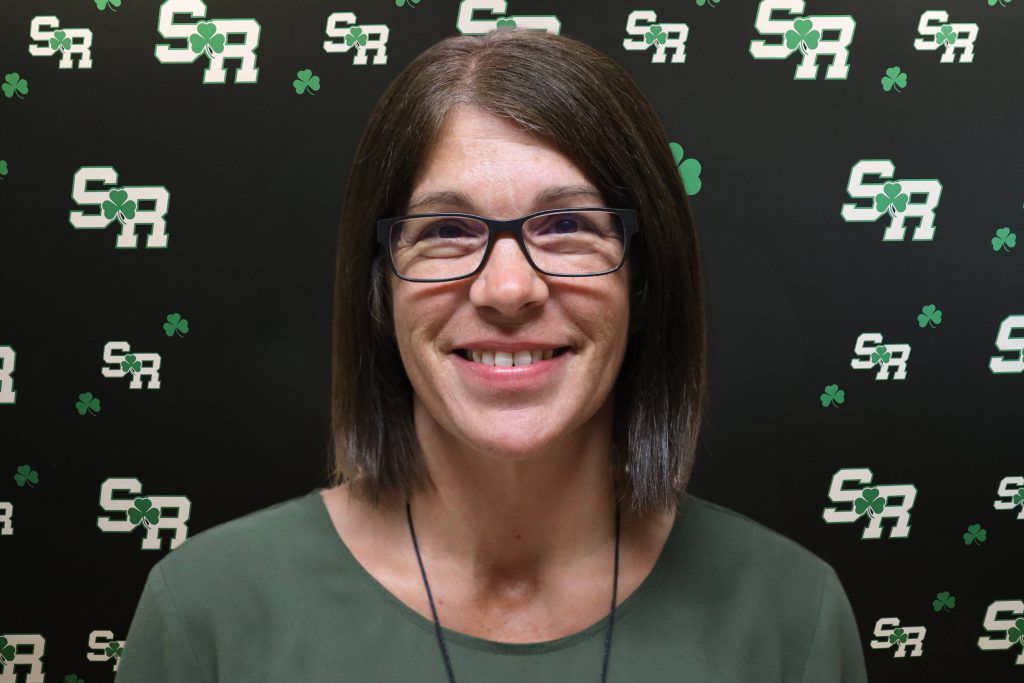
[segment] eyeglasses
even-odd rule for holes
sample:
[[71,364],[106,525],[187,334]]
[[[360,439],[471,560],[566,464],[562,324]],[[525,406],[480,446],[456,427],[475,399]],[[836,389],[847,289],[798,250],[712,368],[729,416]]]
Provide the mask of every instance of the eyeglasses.
[[512,232],[532,267],[547,276],[582,277],[605,275],[619,270],[623,266],[631,238],[639,231],[635,210],[626,208],[566,208],[541,211],[508,221],[497,220],[465,213],[428,213],[381,219],[377,221],[377,240],[387,253],[394,273],[404,280],[415,282],[443,282],[471,277],[482,269],[496,236],[503,232]]

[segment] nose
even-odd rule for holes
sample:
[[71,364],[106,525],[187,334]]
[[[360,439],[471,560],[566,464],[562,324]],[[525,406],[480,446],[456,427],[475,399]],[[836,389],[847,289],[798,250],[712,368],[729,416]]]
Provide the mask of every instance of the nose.
[[529,302],[547,298],[547,285],[530,263],[525,253],[511,233],[505,232],[495,236],[491,251],[482,269],[475,279],[470,291],[470,298],[477,307],[483,305],[496,308],[507,314],[513,314]]

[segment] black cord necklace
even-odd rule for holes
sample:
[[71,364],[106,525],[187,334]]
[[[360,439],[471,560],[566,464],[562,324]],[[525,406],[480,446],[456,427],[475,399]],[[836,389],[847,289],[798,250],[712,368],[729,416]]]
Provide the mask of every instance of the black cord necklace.
[[[434,620],[436,634],[442,654],[448,677],[451,683],[455,683],[455,678],[451,666],[448,653],[443,638],[441,628],[420,553],[412,521],[410,504],[407,498],[406,508],[408,523],[413,542]],[[603,664],[601,678],[601,683],[606,681],[607,671],[614,620],[617,591],[619,560],[620,514],[618,503],[616,503],[616,536],[613,589],[611,608],[605,642]]]

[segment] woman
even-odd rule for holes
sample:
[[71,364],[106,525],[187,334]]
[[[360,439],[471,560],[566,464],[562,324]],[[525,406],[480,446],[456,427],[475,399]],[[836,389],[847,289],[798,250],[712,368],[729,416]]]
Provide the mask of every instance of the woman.
[[333,385],[334,485],[197,534],[158,563],[150,573],[127,638],[116,682],[497,681],[866,681],[856,619],[832,567],[794,542],[716,504],[685,494],[706,397],[702,279],[696,234],[687,199],[660,121],[635,83],[615,62],[579,41],[539,31],[502,29],[483,36],[450,37],[429,48],[400,73],[376,105],[355,155],[340,223],[335,298]]

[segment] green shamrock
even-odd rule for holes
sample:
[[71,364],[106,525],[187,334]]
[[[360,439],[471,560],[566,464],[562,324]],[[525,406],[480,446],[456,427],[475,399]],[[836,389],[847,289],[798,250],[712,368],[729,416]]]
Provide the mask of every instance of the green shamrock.
[[805,18],[795,19],[792,29],[786,31],[785,38],[787,49],[792,50],[799,48],[802,54],[806,54],[807,49],[815,49],[818,45],[819,40],[821,36],[821,32],[817,30],[812,30],[813,23],[811,19]]
[[670,142],[670,149],[688,195],[692,196],[698,193],[703,185],[700,176],[702,166],[700,162],[692,157],[684,160],[684,150],[682,146],[675,142]]
[[7,98],[12,98],[17,93],[19,98],[23,100],[22,96],[28,93],[28,85],[27,80],[21,78],[18,72],[12,72],[5,75],[5,82],[1,86],[4,93]]
[[513,29],[517,27],[517,24],[515,20],[509,17],[503,17],[497,19],[496,24],[496,28],[499,29],[506,28]]
[[123,650],[118,642],[114,641],[106,646],[105,653],[108,658],[112,657],[116,658],[120,658],[123,654]]
[[985,529],[982,528],[980,524],[973,524],[968,527],[968,533],[964,533],[963,537],[965,545],[971,545],[973,541],[974,545],[979,545],[986,540],[987,533]]
[[197,32],[189,36],[192,51],[197,54],[205,50],[208,56],[212,58],[214,52],[219,53],[223,52],[226,40],[225,35],[217,33],[215,23],[210,21],[200,22],[196,25]]
[[887,346],[881,345],[876,347],[876,350],[872,353],[871,358],[872,364],[878,363],[883,364],[888,363],[891,358],[891,353],[887,351]]
[[[1011,643],[1015,643],[1019,641],[1024,642],[1024,618],[1020,619],[1017,619],[1014,626],[1009,628],[1007,634],[1007,638]],[[0,646],[2,646],[3,639],[0,639]]]
[[716,7],[720,0],[696,0],[697,6],[703,6],[708,5],[706,6]]
[[135,354],[127,354],[121,364],[121,369],[124,371],[130,371],[133,373],[137,372],[141,370],[141,362],[137,360]]
[[362,33],[362,29],[358,26],[353,26],[345,37],[346,44],[350,46],[357,43],[361,46],[366,45],[368,39],[366,35]]
[[900,643],[904,643],[908,641],[908,636],[902,628],[896,628],[889,638],[889,642],[892,644]]
[[293,80],[293,86],[297,94],[301,94],[308,89],[310,95],[314,95],[313,91],[320,90],[320,81],[319,77],[314,75],[310,69],[305,69],[297,72],[297,80]]
[[942,311],[937,309],[934,304],[923,306],[922,313],[917,316],[920,328],[923,328],[929,324],[933,327],[937,324],[941,324],[942,318]]
[[1016,235],[1011,231],[1009,227],[1004,227],[997,230],[996,235],[991,241],[994,251],[999,251],[1001,247],[1006,251],[1008,251],[1015,246],[1016,240]]
[[16,652],[16,648],[10,644],[6,637],[0,636],[0,661],[8,662],[14,659]]
[[183,319],[178,312],[167,315],[163,328],[167,337],[171,337],[177,332],[179,336],[183,336],[189,332],[187,319]]
[[909,200],[909,195],[901,192],[902,188],[901,184],[897,182],[887,182],[883,188],[883,193],[880,193],[875,196],[875,208],[879,211],[884,211],[888,208],[890,215],[895,216],[897,211],[901,212],[906,210]]
[[6,176],[8,173],[8,164],[6,160],[0,160],[0,176]]
[[108,194],[108,200],[103,201],[101,205],[105,216],[108,220],[117,217],[119,222],[124,223],[125,220],[134,218],[136,209],[136,202],[128,199],[128,192],[122,188],[111,190]]
[[1013,498],[1013,502],[1014,506],[1024,504],[1024,487],[1020,488],[1022,489],[1018,489]]
[[63,52],[72,47],[72,41],[63,30],[57,30],[50,39],[49,42],[51,49],[55,51],[59,50]]
[[881,78],[883,89],[887,92],[891,90],[896,86],[896,92],[901,92],[901,89],[906,87],[907,81],[907,74],[901,71],[900,66],[894,66],[887,69],[885,73],[886,75]]
[[153,507],[150,498],[141,497],[133,500],[134,507],[130,508],[127,512],[129,520],[133,526],[138,526],[141,522],[144,527],[149,528],[160,520],[160,513],[158,509]]
[[667,39],[667,35],[663,30],[659,24],[656,24],[651,26],[650,30],[644,34],[645,41],[649,45],[655,42],[663,45]]
[[936,44],[948,43],[952,44],[957,38],[957,33],[952,28],[951,24],[945,24],[940,27],[938,32],[937,32],[934,37]]
[[[396,6],[401,7],[406,5],[407,0],[395,0]],[[408,0],[410,6],[414,7],[421,0]]]
[[951,609],[955,607],[956,598],[947,591],[944,591],[937,594],[935,600],[933,600],[933,608],[935,612],[941,612],[944,608],[947,612]]
[[1003,6],[1007,6],[1012,0],[1005,0],[1005,2],[1002,0],[988,0],[988,6],[995,6],[997,3]]
[[75,674],[70,674],[65,677],[63,683],[85,683],[85,680],[79,677]]
[[861,497],[854,501],[854,508],[858,516],[867,512],[869,518],[873,518],[875,514],[879,514],[883,511],[887,498],[879,496],[879,492],[877,488],[864,488],[861,493]]
[[84,415],[89,412],[94,415],[100,411],[100,400],[93,396],[92,392],[84,392],[79,395],[75,406],[80,415]]
[[826,385],[823,393],[818,397],[823,407],[827,407],[831,404],[837,407],[845,401],[845,391],[839,388],[838,384]]
[[101,10],[105,9],[109,5],[113,11],[117,10],[112,9],[121,5],[121,0],[95,0],[95,3],[98,9]]
[[38,473],[26,464],[17,468],[17,472],[14,476],[15,481],[19,487],[23,487],[27,482],[33,489],[39,480]]

